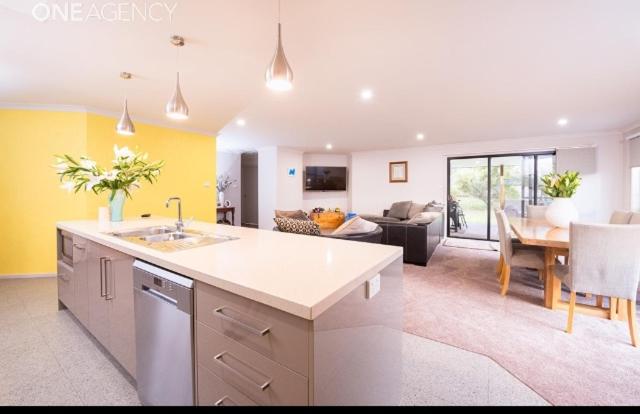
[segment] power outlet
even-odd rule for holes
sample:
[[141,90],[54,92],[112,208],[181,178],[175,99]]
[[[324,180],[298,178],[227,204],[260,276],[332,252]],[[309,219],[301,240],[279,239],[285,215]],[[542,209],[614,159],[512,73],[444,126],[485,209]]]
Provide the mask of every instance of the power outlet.
[[367,281],[366,284],[366,297],[367,299],[371,299],[377,295],[380,292],[381,288],[381,275],[379,274],[373,278]]

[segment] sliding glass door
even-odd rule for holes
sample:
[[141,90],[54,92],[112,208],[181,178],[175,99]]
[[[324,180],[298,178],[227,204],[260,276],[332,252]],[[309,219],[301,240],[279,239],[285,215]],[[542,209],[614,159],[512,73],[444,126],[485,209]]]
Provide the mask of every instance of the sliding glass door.
[[448,163],[448,208],[449,224],[448,233],[449,237],[489,240],[498,240],[498,232],[493,210],[500,205],[501,188],[504,192],[505,211],[509,216],[526,217],[527,205],[546,205],[552,201],[541,192],[540,178],[546,174],[555,170],[555,153],[541,153],[539,154],[516,154],[476,157],[449,158]]

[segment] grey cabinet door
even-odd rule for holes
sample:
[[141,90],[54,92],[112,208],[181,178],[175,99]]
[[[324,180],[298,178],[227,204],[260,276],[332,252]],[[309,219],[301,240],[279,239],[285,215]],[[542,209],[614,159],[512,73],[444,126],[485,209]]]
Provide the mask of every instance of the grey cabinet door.
[[75,298],[74,309],[71,310],[81,323],[86,327],[89,323],[89,296],[87,272],[88,261],[87,246],[88,242],[84,239],[77,236],[73,236],[74,262],[74,267]]
[[104,270],[108,252],[104,246],[91,242],[87,242],[87,274],[88,306],[88,323],[87,328],[102,345],[109,350],[109,304],[105,299],[106,291]]
[[106,300],[109,305],[109,336],[110,340],[109,349],[111,353],[130,374],[135,378],[136,360],[135,325],[133,283],[133,266],[134,258],[116,251],[105,251],[106,261]]

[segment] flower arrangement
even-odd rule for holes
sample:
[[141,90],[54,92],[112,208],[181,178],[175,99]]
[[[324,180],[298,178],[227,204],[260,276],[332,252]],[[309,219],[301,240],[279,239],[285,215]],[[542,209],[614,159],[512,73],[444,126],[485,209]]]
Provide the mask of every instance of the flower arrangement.
[[237,183],[237,180],[233,179],[231,179],[229,175],[223,176],[225,175],[220,175],[217,179],[217,184],[216,188],[219,193],[222,193],[229,189],[230,187],[236,183]]
[[571,171],[567,171],[563,174],[553,173],[548,174],[541,178],[543,184],[542,191],[549,196],[553,198],[569,198],[573,197],[582,183],[582,179],[579,172]]
[[78,160],[68,155],[56,156],[56,163],[55,167],[62,183],[61,188],[78,193],[80,190],[91,191],[97,194],[107,191],[111,192],[108,200],[112,201],[118,190],[122,190],[131,199],[131,190],[140,188],[142,179],[152,184],[156,182],[165,161],[147,162],[148,154],[144,153],[134,153],[127,147],[119,148],[115,144],[114,149],[115,157],[113,161],[113,169],[109,170],[105,168],[98,166],[96,162],[87,157],[82,157]]

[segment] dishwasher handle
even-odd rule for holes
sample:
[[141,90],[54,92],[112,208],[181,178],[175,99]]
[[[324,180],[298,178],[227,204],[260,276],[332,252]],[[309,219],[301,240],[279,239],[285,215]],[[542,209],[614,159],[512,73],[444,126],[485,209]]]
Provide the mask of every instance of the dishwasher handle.
[[166,302],[176,307],[178,306],[178,301],[162,293],[155,289],[149,287],[145,285],[142,285],[142,291],[143,293],[151,296]]

